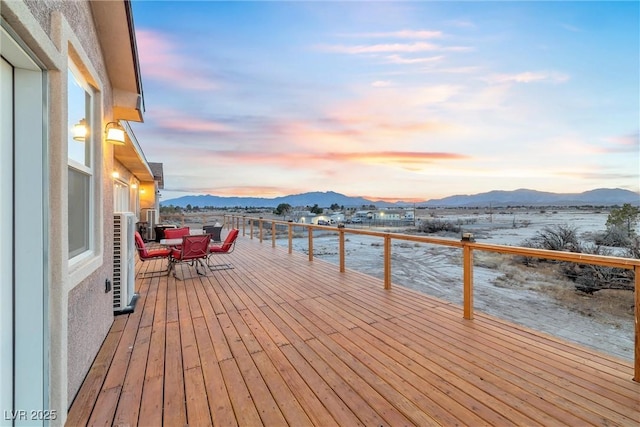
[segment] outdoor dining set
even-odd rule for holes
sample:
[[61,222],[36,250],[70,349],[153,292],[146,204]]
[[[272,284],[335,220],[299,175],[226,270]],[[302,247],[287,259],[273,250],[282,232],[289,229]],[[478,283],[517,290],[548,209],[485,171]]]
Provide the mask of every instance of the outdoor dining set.
[[240,230],[236,229],[230,230],[223,242],[220,238],[221,227],[213,230],[205,226],[202,230],[193,230],[188,227],[166,229],[160,243],[164,247],[151,249],[147,248],[140,232],[135,231],[135,244],[141,262],[160,259],[168,259],[168,265],[166,269],[143,273],[142,277],[151,277],[157,274],[168,275],[172,272],[175,278],[180,279],[176,273],[176,265],[183,263],[187,263],[195,268],[198,275],[206,275],[207,269],[213,271],[233,268],[230,263],[214,264],[214,258],[218,255],[230,254],[233,250]]

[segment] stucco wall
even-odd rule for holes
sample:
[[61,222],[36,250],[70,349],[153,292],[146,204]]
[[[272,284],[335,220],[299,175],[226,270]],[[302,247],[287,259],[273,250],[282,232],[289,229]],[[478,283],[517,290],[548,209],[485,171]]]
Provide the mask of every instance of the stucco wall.
[[[83,1],[26,0],[24,4],[29,13],[20,5],[3,9],[15,14],[15,31],[36,54],[47,48],[56,65],[48,68],[49,112],[48,122],[50,127],[49,203],[50,233],[49,262],[50,278],[49,289],[50,358],[51,401],[53,406],[60,405],[66,410],[71,403],[92,363],[113,321],[112,292],[105,293],[105,280],[112,280],[113,222],[113,185],[111,178],[113,155],[111,145],[99,142],[95,158],[95,178],[100,184],[96,189],[96,208],[100,214],[96,227],[96,258],[81,272],[70,270],[67,259],[67,223],[66,85],[67,61],[72,52],[76,52],[88,81],[98,87],[101,104],[98,121],[106,124],[111,115],[112,93],[89,4]],[[48,66],[51,61],[42,61]]]

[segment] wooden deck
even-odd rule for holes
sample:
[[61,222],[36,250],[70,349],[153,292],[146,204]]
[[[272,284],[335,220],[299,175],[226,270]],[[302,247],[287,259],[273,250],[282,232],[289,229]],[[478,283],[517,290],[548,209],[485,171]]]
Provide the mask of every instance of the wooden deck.
[[[179,268],[178,273],[197,277],[181,281],[166,277],[138,280],[140,297],[134,313],[117,317],[68,415],[67,425],[272,426],[347,426],[456,425],[475,426],[638,425],[640,421],[640,384],[632,381],[632,364],[478,313],[472,322],[462,319],[462,308],[395,285],[385,292],[382,281],[353,271],[340,274],[337,267],[319,260],[309,262],[306,256],[240,237],[235,251],[224,259],[233,262],[234,269],[213,272],[198,278],[190,267]],[[159,262],[138,265],[143,270],[159,268]]]

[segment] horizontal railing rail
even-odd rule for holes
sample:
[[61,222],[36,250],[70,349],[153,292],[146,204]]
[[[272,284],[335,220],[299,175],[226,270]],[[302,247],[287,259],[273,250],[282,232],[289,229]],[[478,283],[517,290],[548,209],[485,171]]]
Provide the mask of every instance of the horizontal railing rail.
[[263,243],[265,224],[269,224],[272,246],[276,246],[278,227],[287,234],[289,254],[293,252],[293,228],[305,230],[308,234],[308,251],[309,261],[313,261],[313,242],[314,230],[337,233],[339,237],[339,272],[345,272],[345,234],[363,235],[382,238],[384,242],[384,289],[391,289],[391,256],[392,240],[405,241],[454,247],[462,250],[463,264],[463,317],[469,320],[473,319],[473,251],[478,250],[503,254],[555,260],[568,262],[634,270],[634,373],[633,380],[640,383],[640,259],[578,253],[493,244],[480,243],[464,236],[461,241],[448,239],[371,230],[298,223],[278,220],[235,215],[224,215],[224,227],[240,229],[244,237],[248,229],[251,240],[257,231],[258,240]]

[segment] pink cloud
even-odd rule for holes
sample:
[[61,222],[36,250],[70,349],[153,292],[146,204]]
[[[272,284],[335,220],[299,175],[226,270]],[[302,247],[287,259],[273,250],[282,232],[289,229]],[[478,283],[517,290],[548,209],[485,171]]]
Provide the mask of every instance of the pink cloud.
[[169,108],[161,108],[152,110],[147,113],[147,118],[154,121],[157,127],[165,130],[183,132],[198,133],[221,132],[231,132],[233,129],[227,125],[216,121],[200,117],[196,117],[195,114],[187,115],[185,112]]
[[269,186],[250,186],[219,186],[207,187],[196,189],[190,189],[189,191],[194,191],[205,194],[214,194],[219,196],[238,197],[275,197],[304,192],[306,190],[300,189],[296,189],[291,187]]
[[191,56],[183,55],[178,52],[180,50],[170,38],[164,34],[149,30],[137,30],[136,34],[138,50],[145,79],[147,78],[170,83],[181,88],[193,90],[210,90],[218,88],[218,84],[203,72],[198,72],[198,64],[194,63]]
[[603,151],[608,152],[627,152],[636,153],[636,154],[640,152],[640,132],[636,132],[630,134],[607,138],[605,141],[607,144]]
[[389,165],[411,170],[420,170],[422,166],[432,163],[462,160],[467,160],[469,156],[457,153],[439,152],[414,152],[392,151],[364,152],[318,152],[314,153],[294,152],[281,153],[227,151],[215,153],[218,156],[223,157],[245,165],[250,164],[260,164],[281,165],[291,169],[308,169],[310,165],[329,162],[333,163],[381,165]]

